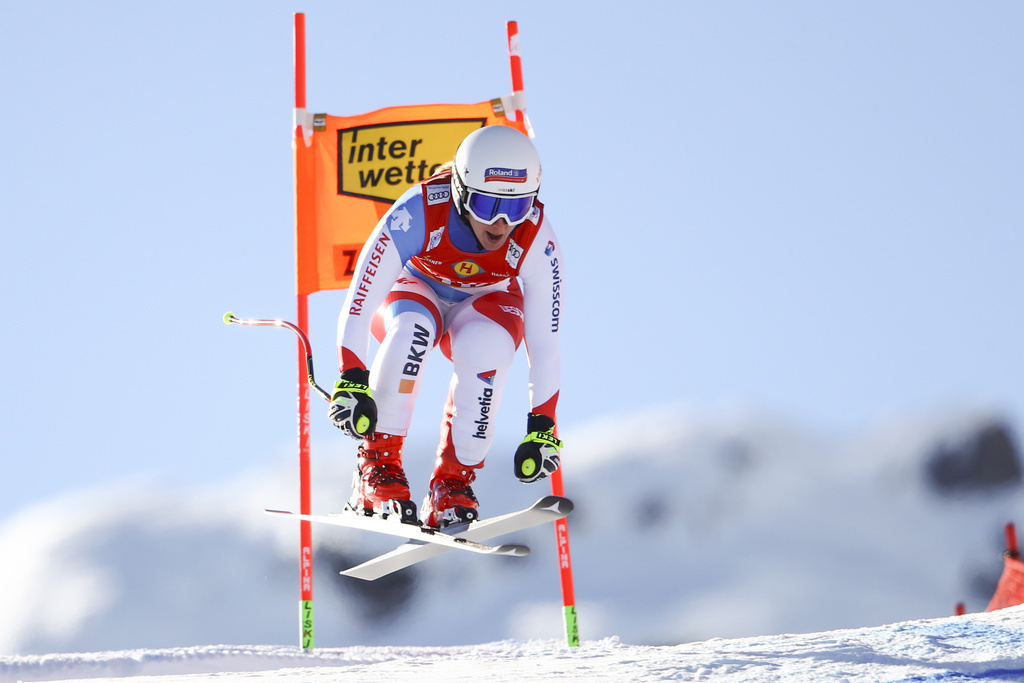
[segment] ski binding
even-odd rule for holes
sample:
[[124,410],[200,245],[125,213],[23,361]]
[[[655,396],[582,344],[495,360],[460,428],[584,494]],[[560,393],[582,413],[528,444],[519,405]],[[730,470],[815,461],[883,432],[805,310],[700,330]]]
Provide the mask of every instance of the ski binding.
[[[466,524],[453,525],[445,528],[439,535],[451,534],[470,542],[482,542],[486,540],[564,518],[571,513],[574,507],[572,501],[566,498],[552,495],[540,499],[530,507],[495,517],[485,518]],[[445,545],[424,542],[420,539],[411,539],[395,549],[342,572],[343,575],[371,581],[453,549]]]

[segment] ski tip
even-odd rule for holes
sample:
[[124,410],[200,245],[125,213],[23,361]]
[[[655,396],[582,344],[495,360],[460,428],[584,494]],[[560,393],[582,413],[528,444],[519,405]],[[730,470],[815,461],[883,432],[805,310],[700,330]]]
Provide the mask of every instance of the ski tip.
[[290,511],[273,509],[264,509],[264,513],[272,515],[293,515],[294,513]]
[[517,544],[506,544],[496,547],[494,554],[514,556],[522,557],[530,554],[530,549],[528,546]]
[[574,504],[567,498],[553,495],[547,496],[539,500],[533,506],[535,509],[549,511],[553,513],[559,518],[567,516],[574,510]]

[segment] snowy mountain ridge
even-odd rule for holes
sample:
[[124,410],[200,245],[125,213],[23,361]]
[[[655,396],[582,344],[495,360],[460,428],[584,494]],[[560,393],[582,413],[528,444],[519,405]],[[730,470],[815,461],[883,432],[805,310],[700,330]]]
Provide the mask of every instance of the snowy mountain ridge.
[[[986,410],[896,421],[852,438],[828,439],[771,419],[735,411],[699,416],[678,406],[665,406],[653,428],[637,435],[618,435],[601,421],[564,431],[566,491],[576,504],[570,525],[580,636],[589,642],[617,636],[622,642],[658,645],[783,633],[827,631],[951,615],[958,600],[967,600],[969,611],[983,610],[999,576],[1003,524],[1024,518],[1019,481],[1011,478],[979,491],[944,491],[933,482],[929,462],[962,451],[965,463],[985,458],[967,448],[999,420]],[[298,641],[297,526],[265,516],[261,509],[295,507],[295,475],[290,462],[272,471],[257,471],[198,489],[178,489],[137,481],[60,498],[26,509],[0,525],[0,654],[13,655],[190,647],[201,643],[245,643],[274,646]],[[371,646],[445,647],[488,642],[558,640],[563,635],[553,533],[545,526],[515,536],[534,550],[528,558],[491,558],[453,552],[372,583],[337,576],[337,572],[397,544],[356,531],[314,528],[316,647]],[[510,478],[508,463],[494,457],[475,485],[485,516],[527,506],[548,491],[545,484],[524,487]],[[333,444],[314,444],[314,508],[326,512],[344,497],[352,465]],[[409,462],[410,480],[425,481],[430,462]]]

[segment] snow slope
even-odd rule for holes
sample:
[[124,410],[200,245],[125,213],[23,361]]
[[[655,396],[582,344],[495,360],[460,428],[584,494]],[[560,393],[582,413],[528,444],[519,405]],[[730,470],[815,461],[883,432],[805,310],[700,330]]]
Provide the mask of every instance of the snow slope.
[[1024,606],[997,612],[899,623],[887,626],[798,635],[794,634],[710,641],[670,646],[627,645],[614,638],[583,642],[582,647],[569,649],[559,642],[533,641],[507,641],[463,647],[352,647],[322,650],[306,655],[296,647],[206,647],[0,658],[0,682],[56,680],[132,681],[250,683],[340,681],[540,681],[641,681],[664,680],[732,682],[813,681],[877,682],[900,681],[1024,681]]
[[[937,451],[963,442],[999,416],[968,410],[924,417],[905,417],[854,436],[825,438],[779,420],[739,412],[696,414],[677,405],[643,417],[658,428],[623,437],[600,422],[565,431],[566,489],[577,505],[570,524],[580,632],[594,658],[606,662],[618,656],[622,643],[671,646],[694,641],[866,627],[949,616],[960,599],[974,612],[984,608],[1000,573],[1003,525],[1024,518],[1019,482],[974,492],[942,493],[928,482],[926,465]],[[199,490],[179,490],[151,482],[127,482],[30,507],[0,525],[0,656],[137,650],[146,661],[220,659],[218,666],[238,666],[221,649],[180,650],[209,643],[247,643],[257,661],[282,656],[278,647],[298,643],[297,530],[290,522],[268,518],[261,509],[295,507],[295,472],[290,460],[277,471],[255,472]],[[457,650],[415,650],[438,658],[473,658],[473,644],[489,642],[504,662],[525,646],[559,655],[557,645],[521,645],[563,637],[553,534],[548,527],[516,535],[534,549],[529,558],[492,558],[452,552],[373,584],[337,576],[337,571],[396,545],[357,531],[317,528],[315,535],[316,644],[324,656],[350,646],[393,646],[371,656],[393,658],[398,668],[409,647],[453,647]],[[493,458],[476,486],[486,515],[528,505],[546,492],[546,486],[524,486],[512,481],[508,464]],[[337,509],[348,485],[351,461],[333,453],[341,443],[314,444],[315,509]],[[413,482],[426,481],[428,459],[408,458]]]

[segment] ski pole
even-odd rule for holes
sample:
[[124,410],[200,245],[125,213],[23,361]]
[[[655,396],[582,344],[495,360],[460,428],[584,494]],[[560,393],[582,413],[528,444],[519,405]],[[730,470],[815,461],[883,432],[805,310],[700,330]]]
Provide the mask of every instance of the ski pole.
[[331,398],[330,394],[315,383],[314,377],[312,353],[311,345],[305,333],[297,326],[289,322],[282,320],[245,319],[236,317],[232,312],[226,312],[223,317],[225,324],[234,324],[256,326],[271,326],[289,329],[296,334],[304,350],[307,373],[307,379],[311,387],[329,402]]
[[[301,645],[304,650],[311,651],[314,647],[313,624],[313,552],[311,523],[305,520],[300,522],[300,617]],[[302,386],[300,378],[299,389],[300,412],[299,417],[299,488],[300,508],[301,514],[311,514],[309,452],[308,393]],[[329,402],[331,396],[315,383],[311,344],[302,329],[292,323],[280,320],[242,319],[227,311],[222,318],[226,324],[282,327],[294,331],[300,343],[305,362],[306,374],[309,385]],[[296,14],[296,27],[302,14]]]

